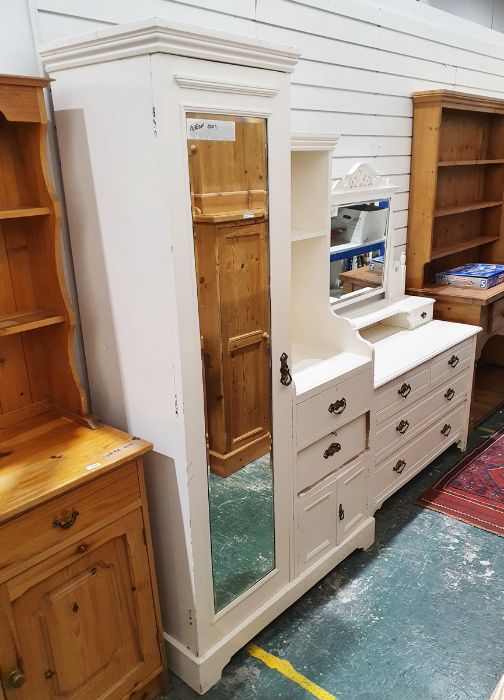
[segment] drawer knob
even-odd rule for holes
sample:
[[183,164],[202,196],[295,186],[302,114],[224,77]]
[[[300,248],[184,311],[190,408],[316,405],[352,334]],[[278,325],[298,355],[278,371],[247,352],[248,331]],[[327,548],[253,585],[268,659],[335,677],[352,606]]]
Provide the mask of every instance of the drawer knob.
[[406,420],[402,419],[398,425],[396,427],[396,431],[397,431],[404,435],[406,433],[410,426],[409,422]]
[[459,357],[453,354],[449,361],[448,359],[448,364],[453,368],[457,366],[459,362]]
[[75,510],[69,511],[71,510],[65,509],[54,520],[52,524],[54,528],[59,528],[64,530],[68,529],[73,526],[76,521],[79,512]]
[[444,395],[445,398],[449,401],[451,401],[455,395],[455,391],[451,388],[449,388]]
[[280,383],[284,386],[289,386],[292,382],[292,376],[289,368],[288,361],[288,355],[284,352],[280,357],[280,375],[281,373]]
[[340,504],[339,507],[339,520],[343,520],[345,516],[345,514],[344,509],[342,504]]
[[424,319],[427,317],[427,311],[426,313],[425,311],[421,313],[421,318]]
[[339,443],[331,443],[331,444],[325,451],[323,455],[325,459],[327,459],[335,454],[341,450],[341,444]]
[[76,550],[78,554],[82,554],[86,552],[88,549],[88,545],[87,545],[84,543],[83,543],[79,545]]
[[398,394],[405,398],[410,394],[411,390],[411,385],[404,382],[398,391]]
[[16,668],[9,673],[6,680],[8,685],[12,688],[18,688],[22,687],[26,680],[24,674],[19,670],[21,669]]
[[406,465],[405,461],[401,459],[396,464],[393,468],[393,471],[397,472],[398,474],[402,474]]
[[330,404],[328,408],[329,412],[337,415],[343,413],[346,407],[347,403],[346,398],[343,397],[335,402]]
[[451,430],[451,425],[447,424],[445,424],[442,429],[441,432],[442,435],[447,436],[450,434]]

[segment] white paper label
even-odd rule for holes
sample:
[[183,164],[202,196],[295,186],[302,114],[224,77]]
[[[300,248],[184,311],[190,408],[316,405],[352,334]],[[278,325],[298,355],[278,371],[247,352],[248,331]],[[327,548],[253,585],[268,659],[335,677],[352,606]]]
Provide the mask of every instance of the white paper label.
[[93,464],[86,466],[85,469],[89,471],[94,469],[102,465],[99,463],[93,463]]
[[187,139],[196,140],[229,141],[235,141],[235,124],[233,121],[215,120],[202,120],[190,118],[187,121]]

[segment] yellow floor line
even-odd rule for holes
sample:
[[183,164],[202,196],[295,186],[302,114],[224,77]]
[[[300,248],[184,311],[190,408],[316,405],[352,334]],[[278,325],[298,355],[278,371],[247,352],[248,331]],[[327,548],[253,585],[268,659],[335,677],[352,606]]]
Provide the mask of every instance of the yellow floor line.
[[297,672],[290,662],[279,658],[265,651],[259,647],[253,644],[249,644],[246,648],[249,654],[263,662],[264,664],[280,673],[303,688],[315,697],[321,700],[338,700],[335,696],[324,690],[301,674]]

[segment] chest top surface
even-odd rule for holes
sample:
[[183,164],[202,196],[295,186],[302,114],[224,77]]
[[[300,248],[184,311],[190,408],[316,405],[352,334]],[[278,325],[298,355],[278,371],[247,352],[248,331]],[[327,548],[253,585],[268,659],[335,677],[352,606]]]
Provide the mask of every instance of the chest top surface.
[[82,484],[146,453],[152,448],[151,444],[114,428],[101,424],[94,430],[56,414],[35,417],[0,431],[0,523],[5,521],[57,495]]

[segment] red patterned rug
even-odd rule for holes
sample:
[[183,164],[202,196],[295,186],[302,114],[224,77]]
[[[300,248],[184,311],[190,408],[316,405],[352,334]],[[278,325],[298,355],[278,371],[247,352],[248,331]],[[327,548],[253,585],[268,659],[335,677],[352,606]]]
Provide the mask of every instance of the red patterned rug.
[[504,427],[458,463],[445,475],[417,499],[416,503],[485,530],[504,536]]

